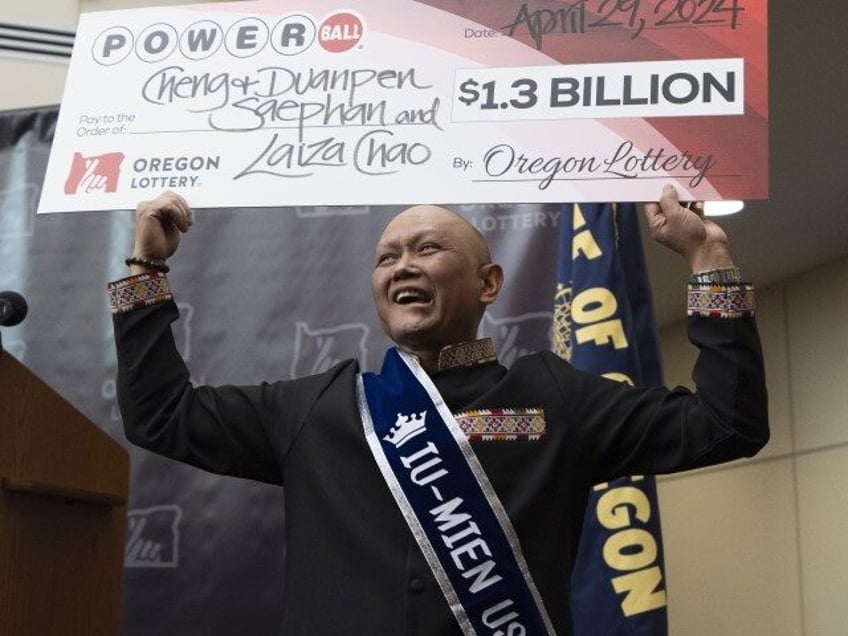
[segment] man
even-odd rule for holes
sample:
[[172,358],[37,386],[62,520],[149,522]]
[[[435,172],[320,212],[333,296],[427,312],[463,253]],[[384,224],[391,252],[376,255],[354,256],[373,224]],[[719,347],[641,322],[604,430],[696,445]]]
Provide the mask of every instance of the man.
[[[766,393],[750,285],[740,282],[723,230],[680,202],[674,189],[666,186],[658,203],[645,206],[652,236],[684,256],[691,268],[689,334],[701,351],[693,373],[698,390],[638,389],[580,372],[549,352],[524,356],[508,370],[498,364],[490,341],[474,341],[485,307],[495,301],[503,281],[503,270],[493,262],[483,237],[465,220],[444,208],[416,205],[388,223],[376,247],[371,289],[382,326],[399,348],[388,353],[381,375],[360,374],[356,360],[344,361],[321,375],[254,386],[192,387],[171,335],[170,323],[178,317],[164,271],[193,217],[184,199],[170,192],[139,206],[130,278],[110,284],[119,366],[118,395],[128,439],[151,450],[211,471],[284,485],[286,492],[287,587],[284,609],[285,634],[502,634],[571,633],[569,579],[590,486],[625,474],[672,472],[756,454],[768,439]],[[517,439],[508,444],[482,441],[505,433]]]

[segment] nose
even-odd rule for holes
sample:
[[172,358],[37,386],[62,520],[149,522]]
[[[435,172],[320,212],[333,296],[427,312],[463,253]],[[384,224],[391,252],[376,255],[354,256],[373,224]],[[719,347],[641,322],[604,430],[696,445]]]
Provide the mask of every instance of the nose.
[[408,251],[404,251],[397,260],[392,271],[392,280],[395,281],[400,280],[418,275],[418,268],[413,254]]

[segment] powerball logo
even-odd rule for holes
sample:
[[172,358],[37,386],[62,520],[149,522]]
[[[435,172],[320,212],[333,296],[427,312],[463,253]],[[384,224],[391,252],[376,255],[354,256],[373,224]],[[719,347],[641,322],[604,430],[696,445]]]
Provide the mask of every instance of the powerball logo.
[[296,56],[312,48],[315,43],[328,53],[343,53],[361,45],[366,29],[362,16],[350,10],[339,10],[325,16],[320,21],[308,14],[296,13],[273,19],[255,16],[243,17],[230,24],[216,22],[206,19],[196,21],[186,26],[157,21],[153,24],[132,29],[123,25],[114,25],[104,30],[96,37],[91,52],[94,62],[104,66],[116,65],[134,56],[145,63],[158,63],[170,59],[205,60],[216,56],[244,59],[264,52],[271,55]]
[[120,167],[124,157],[123,153],[115,152],[86,157],[75,151],[68,176],[64,188],[65,195],[100,193],[104,192],[111,193],[116,191],[120,172]]

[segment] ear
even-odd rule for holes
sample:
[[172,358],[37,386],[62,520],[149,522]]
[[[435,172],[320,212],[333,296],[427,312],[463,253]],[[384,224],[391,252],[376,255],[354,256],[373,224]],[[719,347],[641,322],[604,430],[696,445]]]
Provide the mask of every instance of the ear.
[[504,276],[502,267],[494,262],[480,267],[480,275],[482,283],[480,298],[481,303],[487,305],[492,303],[496,300],[503,283]]

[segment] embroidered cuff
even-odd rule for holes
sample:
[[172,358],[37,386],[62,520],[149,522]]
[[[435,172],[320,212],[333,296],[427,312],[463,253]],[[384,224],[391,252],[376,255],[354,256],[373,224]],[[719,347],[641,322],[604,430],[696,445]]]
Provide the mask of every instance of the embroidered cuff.
[[467,367],[497,360],[496,356],[493,341],[490,337],[446,346],[439,351],[438,368],[439,372],[456,367]]
[[469,440],[502,441],[524,440],[537,441],[546,434],[546,424],[544,410],[540,408],[519,408],[517,409],[492,409],[464,411],[454,416],[460,428]]
[[125,312],[173,299],[167,278],[163,273],[152,272],[133,276],[108,284],[107,288],[110,304],[110,309],[113,314]]
[[687,312],[689,316],[698,316],[730,318],[737,318],[754,314],[755,307],[754,286],[748,283],[689,283],[688,288]]

